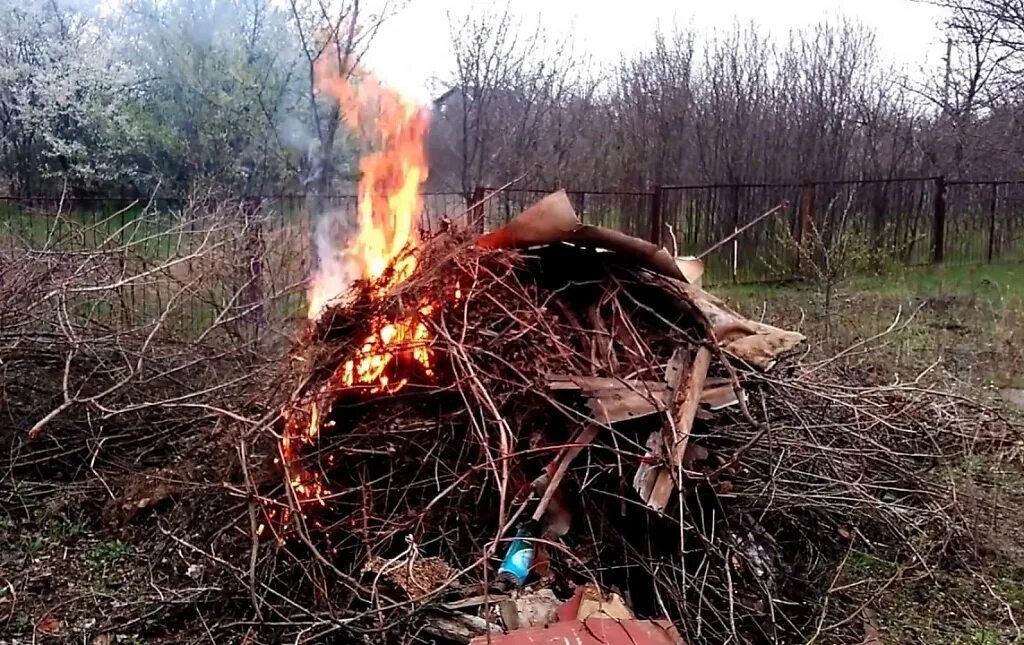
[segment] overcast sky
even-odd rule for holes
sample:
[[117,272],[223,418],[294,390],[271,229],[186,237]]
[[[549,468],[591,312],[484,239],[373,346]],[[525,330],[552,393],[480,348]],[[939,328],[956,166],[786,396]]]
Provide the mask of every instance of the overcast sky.
[[[875,30],[880,53],[913,74],[925,66],[938,64],[942,55],[943,35],[937,25],[942,16],[941,10],[927,3],[904,0],[635,0],[614,2],[598,0],[511,0],[512,11],[529,23],[539,17],[550,34],[572,34],[577,48],[592,56],[596,62],[613,63],[621,56],[647,47],[657,26],[691,25],[698,30],[727,29],[736,21],[753,21],[783,39],[789,30],[841,15],[859,20]],[[383,27],[366,60],[383,80],[422,102],[429,100],[428,80],[444,76],[453,66],[447,13],[462,17],[477,7],[504,6],[504,0],[491,3],[474,0],[409,0],[409,5]]]

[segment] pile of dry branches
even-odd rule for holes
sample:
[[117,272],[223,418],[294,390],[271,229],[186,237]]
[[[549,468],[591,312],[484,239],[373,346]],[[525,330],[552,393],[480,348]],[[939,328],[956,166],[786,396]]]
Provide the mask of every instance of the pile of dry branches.
[[229,421],[244,421],[258,410],[281,368],[279,347],[287,346],[251,322],[254,314],[264,315],[276,294],[261,293],[259,299],[246,298],[254,283],[247,266],[239,267],[238,256],[252,245],[254,217],[242,217],[240,206],[198,197],[174,213],[141,203],[100,219],[84,219],[67,210],[29,215],[46,226],[44,240],[21,239],[14,232],[0,252],[0,413],[6,421],[0,444],[8,459],[6,484],[21,477],[54,477],[71,481],[99,474],[137,472],[166,460],[171,445]]
[[[630,244],[582,242],[543,242],[524,249],[482,244],[461,233],[440,234],[418,249],[418,271],[382,295],[380,284],[362,283],[310,328],[287,362],[275,337],[240,332],[255,307],[270,307],[276,293],[249,300],[251,282],[229,271],[252,238],[243,217],[212,217],[205,206],[176,223],[180,230],[207,231],[205,245],[160,257],[145,249],[146,233],[108,235],[86,246],[23,247],[0,255],[0,354],[7,424],[2,503],[21,509],[56,489],[40,481],[74,480],[71,503],[89,511],[97,527],[128,536],[149,559],[137,602],[161,608],[166,630],[177,614],[217,640],[244,633],[267,641],[315,641],[329,634],[375,642],[450,640],[452,620],[482,631],[502,628],[493,605],[508,592],[494,589],[496,568],[522,522],[538,515],[537,558],[526,587],[550,589],[560,599],[590,580],[620,593],[639,618],[670,618],[689,642],[776,642],[859,632],[859,610],[902,579],[954,563],[973,541],[945,468],[970,455],[997,450],[1016,431],[990,409],[916,384],[869,386],[834,362],[807,365],[782,358],[800,336],[746,320]],[[394,347],[387,389],[375,382],[347,385],[341,376],[381,324],[406,319],[425,326],[429,338]],[[898,565],[890,577],[850,585],[846,563],[859,552],[880,553]],[[141,315],[130,293],[160,287],[151,315]],[[206,306],[210,324],[187,330],[183,309]],[[111,612],[110,625],[125,623],[126,615]]]
[[[279,446],[264,456],[283,467],[285,486],[256,481],[263,503],[253,533],[273,537],[274,555],[260,558],[254,541],[251,571],[237,568],[262,616],[303,625],[309,639],[340,630],[370,638],[455,637],[436,622],[459,616],[458,601],[493,592],[495,570],[521,523],[533,515],[542,525],[535,539],[539,559],[527,584],[565,597],[588,580],[621,593],[639,617],[670,618],[689,642],[771,642],[860,627],[834,612],[844,558],[856,549],[884,549],[907,570],[925,571],[969,537],[936,466],[1006,440],[1007,427],[943,394],[910,387],[863,387],[835,378],[831,365],[765,370],[796,343],[792,334],[743,319],[697,287],[640,266],[636,257],[561,242],[520,250],[490,249],[445,234],[421,248],[418,272],[380,299],[380,284],[362,283],[312,329],[298,358],[305,379],[276,427],[282,446],[302,446],[297,457]],[[378,383],[348,385],[340,376],[379,320],[394,321],[426,302],[436,305],[421,321],[431,329],[431,370],[397,356],[387,372],[391,383],[408,380],[402,388],[382,391]],[[501,628],[487,604],[470,612],[481,632]],[[670,476],[653,487],[643,479]],[[284,604],[281,597],[311,601]]]

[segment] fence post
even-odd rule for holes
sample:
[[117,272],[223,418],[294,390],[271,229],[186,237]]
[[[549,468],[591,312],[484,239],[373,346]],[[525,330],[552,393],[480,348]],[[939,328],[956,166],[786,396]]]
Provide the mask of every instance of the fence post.
[[935,177],[935,184],[933,228],[933,264],[939,264],[944,263],[946,218],[946,182],[944,176]]
[[992,263],[994,256],[996,224],[997,190],[999,185],[994,182],[991,185],[991,189],[989,205],[989,237],[987,255],[987,262]]
[[815,196],[815,183],[808,183],[803,186],[798,211],[798,234],[796,261],[796,274],[800,275],[803,268],[803,259],[807,251],[807,247],[812,233],[813,215]]
[[663,187],[659,185],[654,188],[654,192],[652,193],[649,218],[651,227],[650,230],[650,241],[661,248],[662,244],[664,223],[664,215],[662,206],[663,198]]
[[485,188],[482,186],[476,186],[473,193],[472,202],[471,220],[469,223],[471,227],[476,227],[478,232],[482,233],[486,232],[486,228],[484,218],[484,210]]
[[732,185],[730,189],[732,216],[732,232],[733,238],[732,242],[731,269],[731,279],[734,284],[738,283],[739,247],[740,198],[740,185]]

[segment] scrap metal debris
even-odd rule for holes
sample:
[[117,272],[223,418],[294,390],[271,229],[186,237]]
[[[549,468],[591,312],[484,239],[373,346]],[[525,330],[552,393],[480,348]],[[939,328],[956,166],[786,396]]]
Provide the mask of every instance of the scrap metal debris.
[[514,601],[504,601],[515,612],[514,627],[507,627],[507,634],[479,636],[471,640],[471,645],[481,645],[485,643],[503,643],[507,645],[562,645],[566,643],[604,645],[684,645],[684,641],[670,622],[665,620],[637,620],[618,594],[604,591],[592,582],[577,588],[573,596],[563,602],[556,600],[550,592],[543,590]]

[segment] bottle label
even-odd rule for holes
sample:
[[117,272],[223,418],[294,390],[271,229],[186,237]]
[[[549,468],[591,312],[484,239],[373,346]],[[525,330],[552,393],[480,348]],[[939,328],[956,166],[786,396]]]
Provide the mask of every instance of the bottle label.
[[510,548],[498,571],[499,574],[506,573],[514,577],[520,585],[524,583],[529,573],[534,555],[534,550],[531,544],[522,540],[516,540]]

